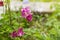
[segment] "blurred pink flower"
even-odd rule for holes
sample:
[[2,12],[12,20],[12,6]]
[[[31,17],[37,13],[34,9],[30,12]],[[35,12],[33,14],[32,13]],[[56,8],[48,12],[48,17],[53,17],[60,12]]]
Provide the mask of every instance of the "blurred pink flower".
[[21,36],[20,37],[24,35],[24,33],[23,28],[19,28],[17,34],[17,36]]
[[24,33],[23,28],[19,28],[16,33],[16,31],[14,31],[9,35],[13,38],[20,36],[18,37],[20,37],[24,35]]
[[31,13],[30,7],[27,7],[25,8],[27,13]]
[[32,21],[32,15],[30,14],[26,17],[27,21],[31,22],[29,21]]
[[21,9],[22,15],[22,17],[26,18],[28,22],[29,21],[32,21],[32,15],[31,11],[29,7],[25,7],[27,8],[23,8]]
[[31,11],[29,7],[25,7],[27,8],[23,8],[21,9],[22,15],[22,17],[26,18],[28,15],[29,13],[30,15]]
[[17,37],[17,33],[18,32],[14,31],[9,35],[12,37]]

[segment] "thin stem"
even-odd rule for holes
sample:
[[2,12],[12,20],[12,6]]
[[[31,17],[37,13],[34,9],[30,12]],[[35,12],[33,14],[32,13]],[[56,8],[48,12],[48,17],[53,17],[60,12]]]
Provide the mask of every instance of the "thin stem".
[[[19,23],[19,26],[20,26],[20,17],[17,18],[17,21]],[[17,12],[20,13],[20,12]],[[17,15],[18,16],[18,15]]]
[[11,14],[10,7],[9,6],[10,2],[8,2],[8,0],[7,1],[7,5],[9,17],[10,27],[12,27],[13,30],[15,28],[13,27],[12,26],[12,20],[11,17],[12,19]]

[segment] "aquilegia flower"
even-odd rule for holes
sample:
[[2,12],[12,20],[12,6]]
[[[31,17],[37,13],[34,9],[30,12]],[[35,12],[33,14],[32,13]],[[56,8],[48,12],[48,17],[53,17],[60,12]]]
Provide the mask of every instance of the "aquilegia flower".
[[14,31],[9,35],[14,38],[15,37],[17,37],[17,33],[18,32]]
[[21,9],[22,15],[22,17],[26,18],[28,15],[29,13],[30,15],[31,11],[29,7],[25,7],[27,8],[23,8]]
[[23,28],[19,28],[17,31],[13,31],[10,35],[12,38],[20,36],[20,37],[24,35],[24,33]]
[[30,14],[26,17],[27,21],[32,21],[32,15]]
[[29,7],[25,7],[27,8],[22,8],[21,10],[22,14],[22,18],[23,16],[26,20],[27,18],[27,21],[32,21],[32,15],[31,11]]
[[24,35],[23,28],[19,28],[17,34],[17,35],[21,37],[22,36]]

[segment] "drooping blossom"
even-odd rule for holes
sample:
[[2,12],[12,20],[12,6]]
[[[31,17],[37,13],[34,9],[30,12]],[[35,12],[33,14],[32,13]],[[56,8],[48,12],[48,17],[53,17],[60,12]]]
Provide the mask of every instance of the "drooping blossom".
[[18,32],[14,31],[9,35],[14,38],[15,37],[17,37],[17,33]]
[[32,15],[30,14],[26,17],[27,21],[31,22],[29,21],[32,21]]
[[25,7],[26,11],[28,14],[31,13],[30,7],[26,7],[26,9]]
[[13,31],[10,35],[12,38],[19,37],[23,36],[24,34],[23,28],[19,28],[17,31]]
[[24,33],[23,28],[19,28],[17,32],[17,36],[21,36],[20,37],[24,35]]
[[22,14],[22,18],[23,16],[26,20],[27,18],[27,21],[32,21],[32,15],[31,11],[29,7],[25,7],[27,8],[22,8],[21,10]]
[[31,12],[30,8],[28,7],[24,8],[21,9],[22,15],[22,17],[26,18]]
[[0,6],[3,6],[4,5],[2,0],[1,2],[0,0]]

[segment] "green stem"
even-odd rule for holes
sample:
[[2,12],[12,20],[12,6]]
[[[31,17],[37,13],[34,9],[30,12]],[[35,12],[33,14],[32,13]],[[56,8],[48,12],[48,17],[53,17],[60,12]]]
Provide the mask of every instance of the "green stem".
[[10,21],[9,19],[10,24],[10,28],[11,26],[13,30],[15,28],[13,27],[12,26],[12,21],[11,17],[12,19],[11,15],[10,6],[9,8],[10,1],[7,0],[7,5],[9,17]]
[[[17,18],[17,22],[19,23],[19,26],[18,27],[20,26],[20,17]],[[18,12],[18,14],[21,12]],[[17,14],[17,13],[16,13]],[[18,15],[17,15],[18,16]]]

